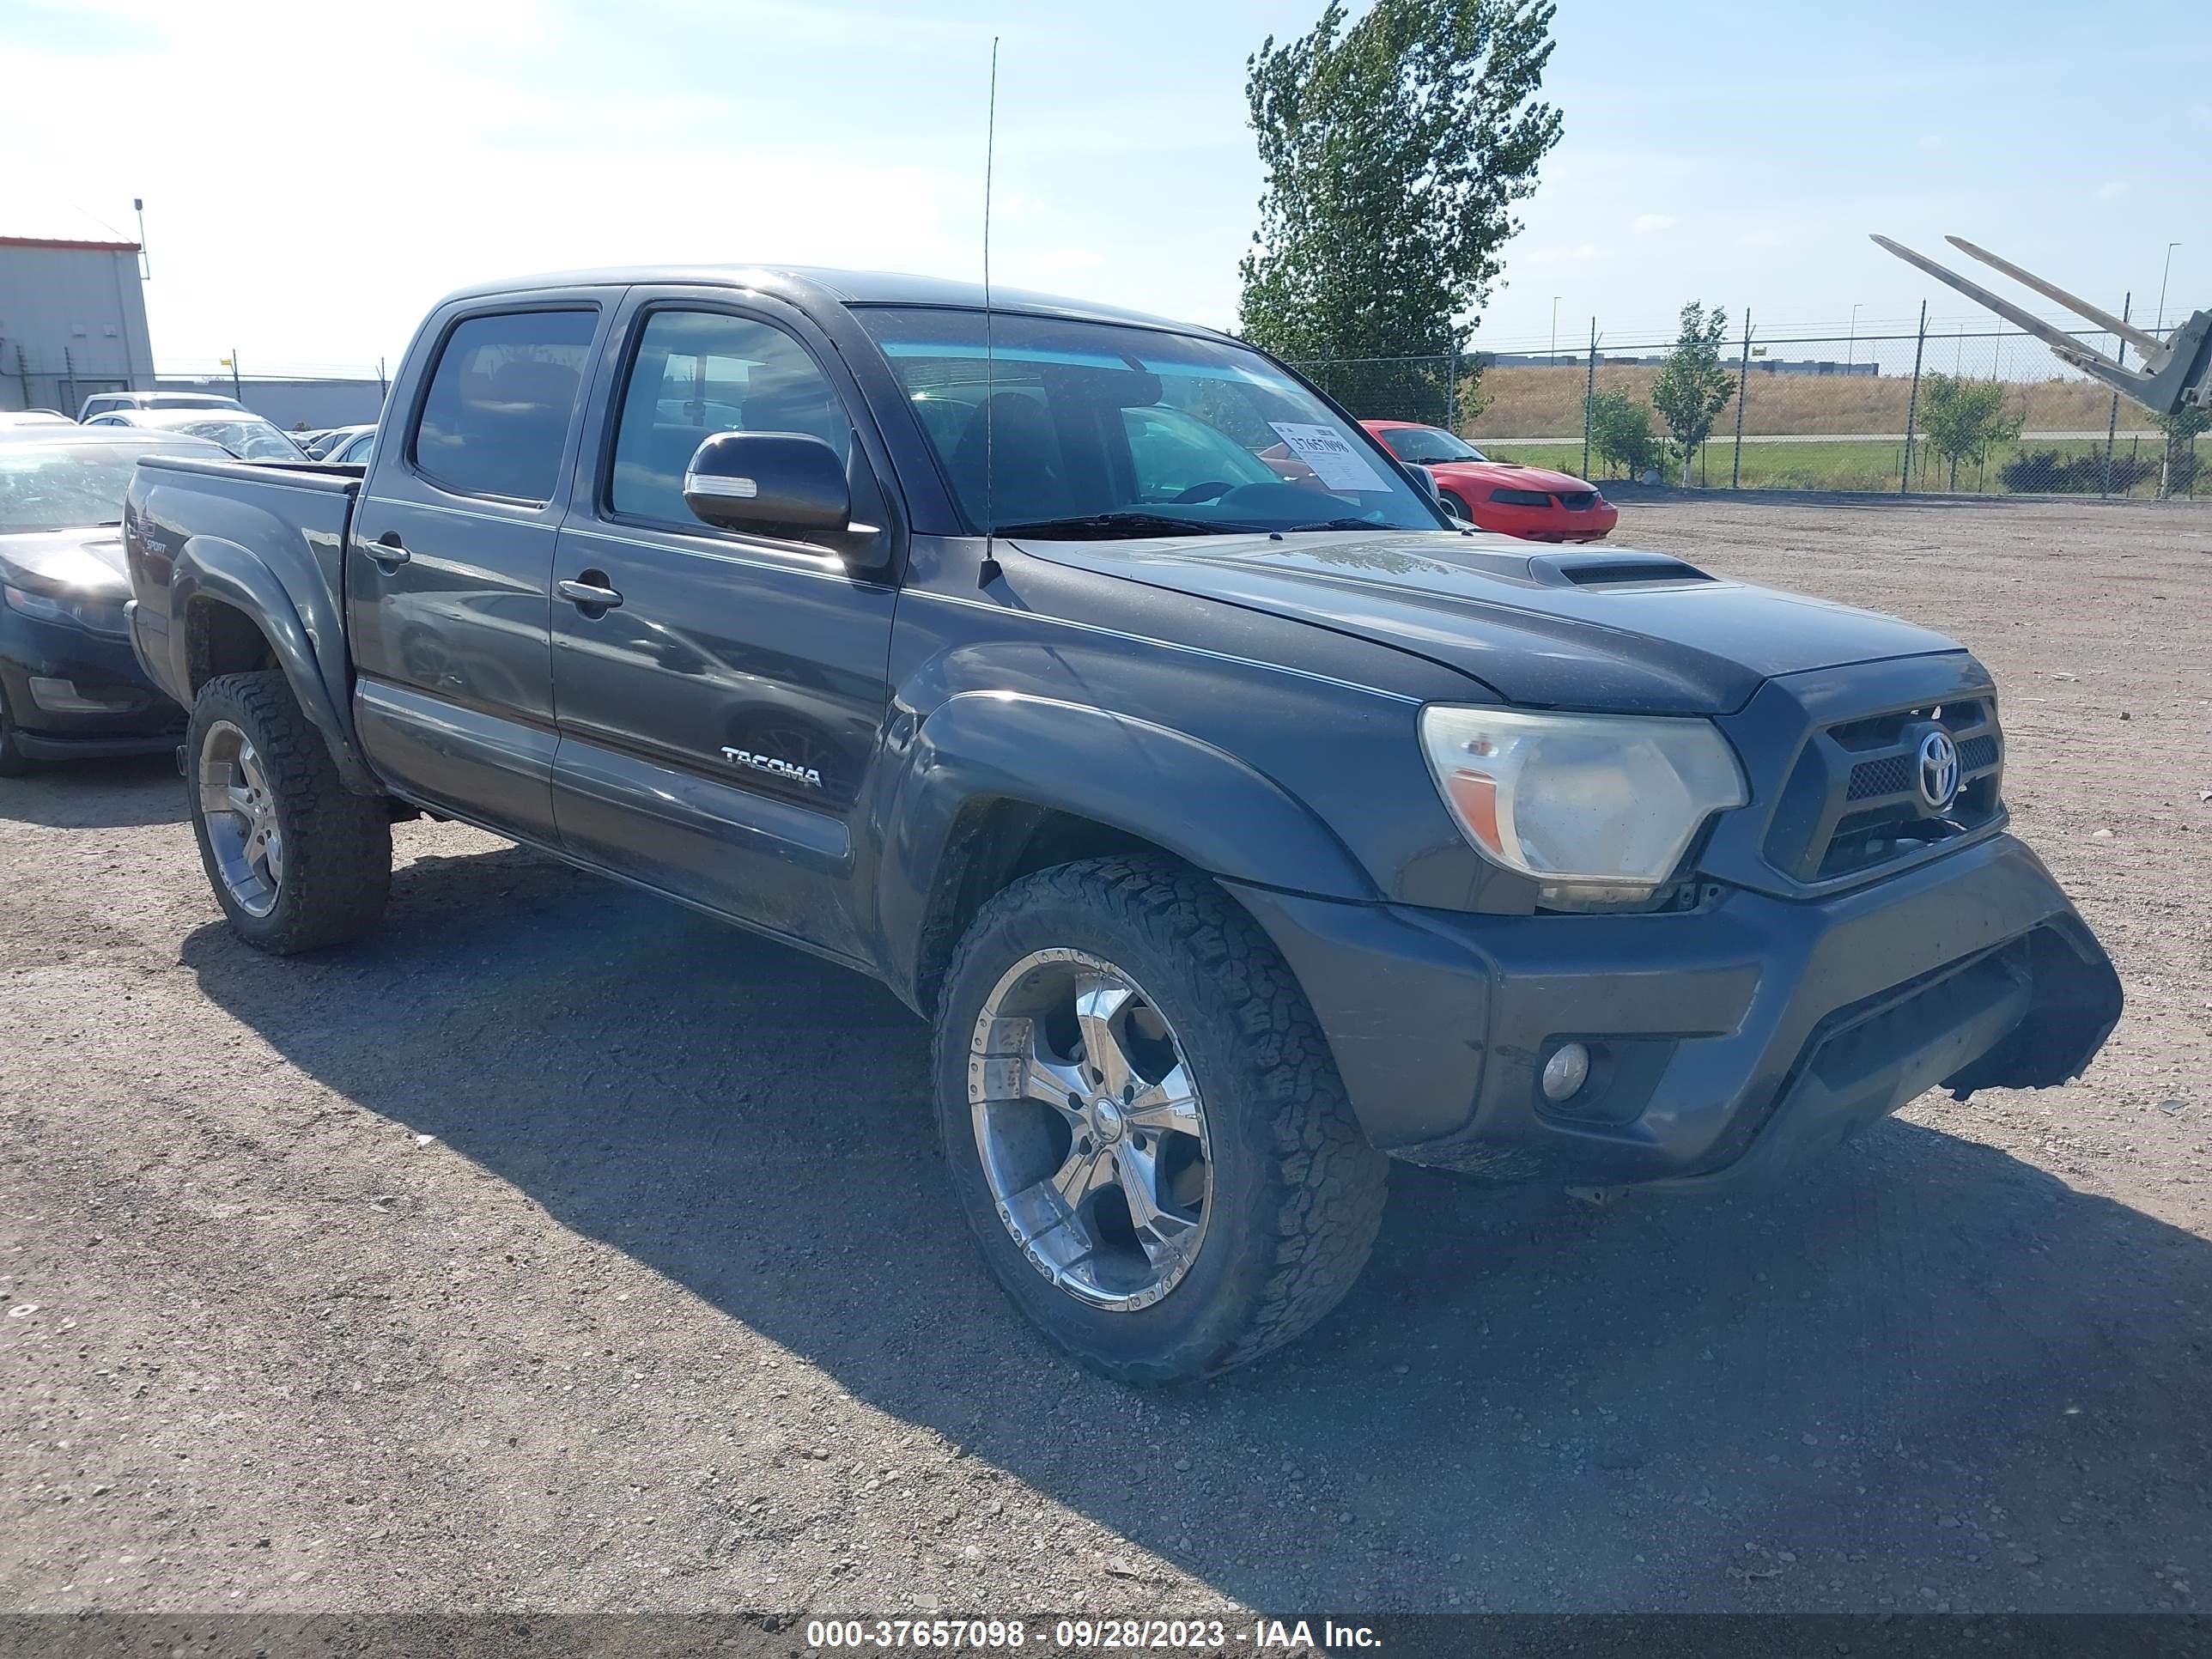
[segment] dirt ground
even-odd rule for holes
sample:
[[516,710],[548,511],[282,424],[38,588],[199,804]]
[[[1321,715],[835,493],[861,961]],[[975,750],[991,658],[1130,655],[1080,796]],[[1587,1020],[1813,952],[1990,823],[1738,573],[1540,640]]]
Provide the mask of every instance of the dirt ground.
[[1211,1386],[1126,1393],[1062,1363],[988,1283],[948,1200],[928,1127],[924,1029],[872,985],[460,828],[405,825],[389,923],[366,945],[290,963],[257,957],[220,927],[164,764],[99,765],[0,787],[0,1606],[50,1609],[724,1608],[955,1613],[1370,1609],[2162,1609],[2212,1602],[2212,508],[1698,502],[1632,505],[1617,539],[1936,624],[1979,650],[2004,684],[2016,825],[2066,883],[2121,966],[2130,1010],[2102,1060],[2068,1090],[1919,1103],[1774,1200],[1721,1204],[1634,1198],[1609,1209],[1400,1170],[1378,1255],[1346,1307],[1295,1348]]

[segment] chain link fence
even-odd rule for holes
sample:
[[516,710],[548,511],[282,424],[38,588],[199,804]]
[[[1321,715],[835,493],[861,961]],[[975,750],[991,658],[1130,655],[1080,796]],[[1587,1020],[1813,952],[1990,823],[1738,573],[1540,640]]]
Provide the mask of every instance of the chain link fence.
[[[1729,395],[1707,435],[1685,458],[1651,398],[1672,339],[1613,345],[1595,327],[1589,345],[1559,352],[1331,360],[1296,365],[1362,419],[1409,419],[1449,428],[1496,459],[1552,467],[1601,482],[1628,479],[1712,488],[2156,499],[2212,493],[2206,462],[2212,415],[2195,410],[2165,422],[2059,362],[2041,342],[2013,330],[1964,324],[1930,325],[1924,318],[1906,331],[1765,334],[1741,319],[1720,355]],[[2110,354],[2121,349],[2110,334],[2078,331],[2082,344]]]

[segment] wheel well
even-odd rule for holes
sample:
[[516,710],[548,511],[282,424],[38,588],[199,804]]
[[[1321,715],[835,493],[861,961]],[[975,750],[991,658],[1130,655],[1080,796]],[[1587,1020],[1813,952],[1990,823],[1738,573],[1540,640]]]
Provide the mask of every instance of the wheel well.
[[994,896],[1016,882],[1042,869],[1115,854],[1143,853],[1172,860],[1174,854],[1132,832],[1074,814],[1006,799],[969,802],[957,820],[939,866],[925,914],[915,963],[915,1004],[926,1012],[933,1007],[952,953],[979,909]]
[[238,608],[214,599],[194,598],[185,619],[189,690],[195,694],[208,680],[223,675],[280,666],[270,643],[251,617]]

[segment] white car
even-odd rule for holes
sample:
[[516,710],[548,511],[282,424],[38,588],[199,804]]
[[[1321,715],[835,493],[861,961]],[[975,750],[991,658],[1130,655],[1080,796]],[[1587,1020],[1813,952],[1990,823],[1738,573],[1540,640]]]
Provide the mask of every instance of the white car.
[[289,435],[262,416],[234,408],[131,409],[101,414],[85,422],[88,428],[124,427],[180,433],[212,441],[240,459],[299,462],[308,459]]
[[155,391],[99,393],[86,398],[77,418],[80,422],[90,423],[94,416],[118,410],[143,410],[210,409],[243,410],[245,406],[234,398],[213,394]]

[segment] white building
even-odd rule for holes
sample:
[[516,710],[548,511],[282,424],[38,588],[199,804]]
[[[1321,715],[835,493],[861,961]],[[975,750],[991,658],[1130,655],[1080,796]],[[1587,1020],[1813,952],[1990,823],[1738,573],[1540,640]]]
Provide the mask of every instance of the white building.
[[0,409],[51,408],[74,417],[85,398],[97,392],[153,389],[153,358],[143,297],[137,243],[116,240],[67,240],[0,234]]

